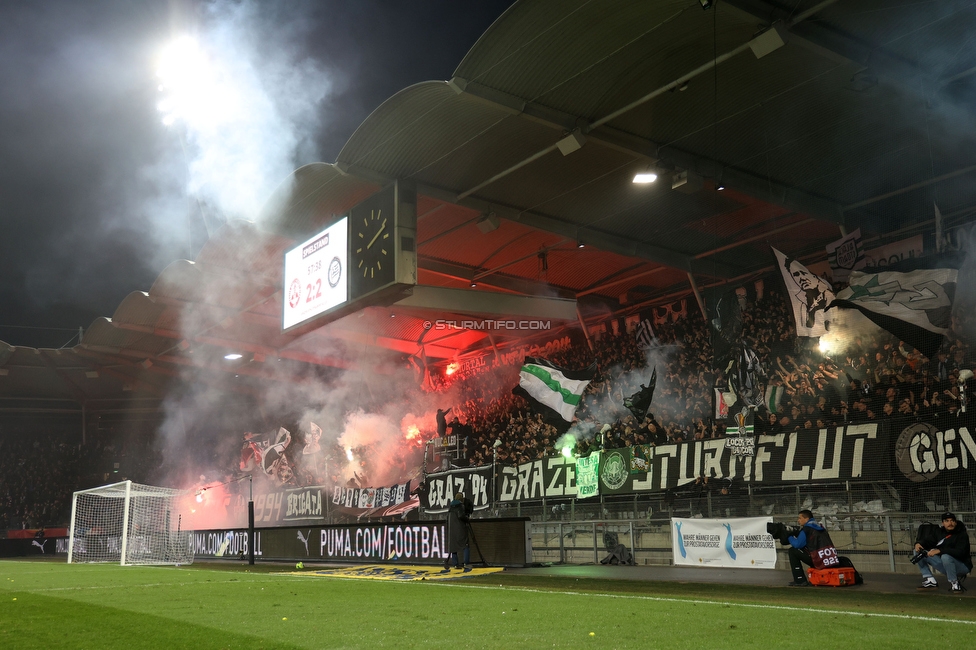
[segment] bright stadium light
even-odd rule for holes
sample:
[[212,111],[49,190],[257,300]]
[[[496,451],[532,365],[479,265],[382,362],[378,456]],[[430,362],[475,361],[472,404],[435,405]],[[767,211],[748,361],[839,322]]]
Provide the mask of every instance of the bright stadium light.
[[226,121],[229,116],[239,111],[241,104],[231,76],[209,56],[193,37],[183,36],[174,40],[161,51],[158,61],[157,73],[160,83],[159,87],[164,96],[156,107],[163,115],[162,122],[170,126],[179,120],[199,128],[212,127]]
[[638,184],[646,184],[655,182],[657,179],[657,174],[648,172],[649,173],[640,173],[636,174],[633,178],[633,183]]

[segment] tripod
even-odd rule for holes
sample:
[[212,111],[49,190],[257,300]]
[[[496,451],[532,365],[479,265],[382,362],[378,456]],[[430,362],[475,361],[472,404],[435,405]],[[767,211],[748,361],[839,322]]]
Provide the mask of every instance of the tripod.
[[469,520],[465,521],[470,541],[474,543],[475,548],[477,551],[482,563],[485,568],[489,566],[485,557],[481,550],[476,537],[474,533],[473,528]]

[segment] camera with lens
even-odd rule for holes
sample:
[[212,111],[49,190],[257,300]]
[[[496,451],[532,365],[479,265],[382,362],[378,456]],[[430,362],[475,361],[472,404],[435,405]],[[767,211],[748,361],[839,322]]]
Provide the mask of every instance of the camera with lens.
[[910,559],[911,564],[916,564],[928,555],[928,550],[924,549],[919,550],[914,553]]

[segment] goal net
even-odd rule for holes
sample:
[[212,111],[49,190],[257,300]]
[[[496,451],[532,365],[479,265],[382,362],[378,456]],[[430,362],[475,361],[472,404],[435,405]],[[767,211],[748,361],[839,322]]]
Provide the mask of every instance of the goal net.
[[182,518],[181,504],[187,501],[188,491],[144,485],[126,481],[76,492],[73,496],[68,551],[68,563],[117,562],[122,565],[176,565],[193,563],[192,531],[181,530]]

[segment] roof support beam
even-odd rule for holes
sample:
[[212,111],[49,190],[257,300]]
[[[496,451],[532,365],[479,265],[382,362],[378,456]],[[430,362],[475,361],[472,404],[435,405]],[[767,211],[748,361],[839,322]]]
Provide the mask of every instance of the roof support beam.
[[[738,55],[750,49],[754,42],[750,40],[643,96],[621,108],[593,121],[561,112],[461,78],[454,78],[449,83],[456,93],[465,93],[508,112],[558,130],[562,133],[578,131],[590,140],[655,161],[661,156],[658,145],[611,128],[608,123],[639,106]],[[816,217],[843,225],[844,215],[839,205],[789,186],[773,183],[768,179],[740,170],[725,168],[715,161],[675,149],[668,148],[666,157],[680,167],[720,180],[726,185],[766,201],[778,203],[790,209],[806,212]],[[555,150],[554,144],[541,150],[477,185],[458,194],[457,201],[462,201],[478,190]],[[794,29],[799,23],[839,0],[825,0],[789,20],[789,27]],[[688,271],[685,266],[677,266],[682,269]]]
[[[572,291],[545,283],[522,278],[503,275],[499,273],[493,273],[476,279],[478,283],[517,294],[529,296],[538,295],[542,293],[551,294],[555,291],[556,297],[570,299],[575,297]],[[421,256],[419,270],[432,273],[470,283],[476,274],[483,271],[477,268],[428,258]]]
[[[312,354],[300,351],[278,348],[251,342],[211,336],[198,335],[189,339],[201,343],[237,352],[242,351],[264,355],[268,357],[285,358],[292,360],[308,363],[344,369],[349,369],[353,367],[350,363],[334,357]],[[184,339],[183,333],[173,330],[124,323],[120,323],[115,326],[122,329],[150,334],[169,339],[180,340]],[[163,354],[155,358],[164,359]],[[168,355],[166,359],[173,359],[172,355]]]
[[[789,22],[789,42],[835,62],[854,64],[884,77],[889,81],[913,94],[922,95],[935,92],[946,84],[947,80],[939,81],[940,72],[922,68],[909,58],[901,56],[881,45],[865,41],[857,35],[839,29],[825,21],[801,22],[795,19]],[[722,3],[747,16],[768,24],[778,20],[788,22],[790,10],[764,0],[726,0]],[[824,7],[816,6],[810,11],[818,11]]]
[[[570,240],[585,239],[587,245],[602,250],[626,256],[644,259],[688,272],[722,278],[733,277],[739,274],[739,270],[724,264],[702,263],[685,254],[653,245],[583,227],[532,211],[523,211],[516,208],[486,201],[472,196],[461,201],[461,205],[486,212],[493,211],[499,217],[518,222],[533,228],[560,235]],[[433,192],[445,192],[429,186],[425,186],[417,190],[435,198]]]
[[[840,206],[828,200],[748,172],[720,165],[715,160],[670,147],[663,150],[658,143],[603,124],[586,133],[587,140],[623,153],[639,156],[652,163],[664,157],[680,168],[693,170],[704,176],[721,180],[724,185],[751,195],[755,198],[794,210],[804,212],[830,222],[843,223],[843,210]],[[586,120],[498,91],[475,82],[454,78],[449,83],[458,92],[463,92],[520,117],[549,127],[561,133],[586,124]],[[467,197],[462,194],[460,204]],[[553,150],[554,145],[543,153]]]
[[[436,186],[418,183],[417,192],[431,198],[486,213],[493,212],[499,217],[518,222],[536,229],[561,235],[569,239],[585,238],[587,244],[605,251],[644,259],[688,272],[715,277],[725,278],[737,276],[740,271],[726,265],[713,263],[701,264],[688,255],[649,244],[587,228],[535,212],[484,200],[472,195],[459,200],[456,193]],[[374,181],[378,178],[377,172],[355,165],[348,164],[344,166],[344,173]],[[386,182],[392,182],[393,178],[386,178]],[[764,178],[761,183],[767,184]]]
[[556,298],[545,298],[534,296],[518,296],[507,294],[424,286],[417,285],[412,294],[395,303],[400,307],[432,309],[436,311],[495,315],[504,319],[515,317],[572,320],[576,319],[576,301]]
[[80,404],[84,405],[87,400],[87,396],[68,375],[59,368],[50,357],[51,354],[59,354],[59,351],[46,349],[39,351],[42,362],[58,376],[75,400]]

